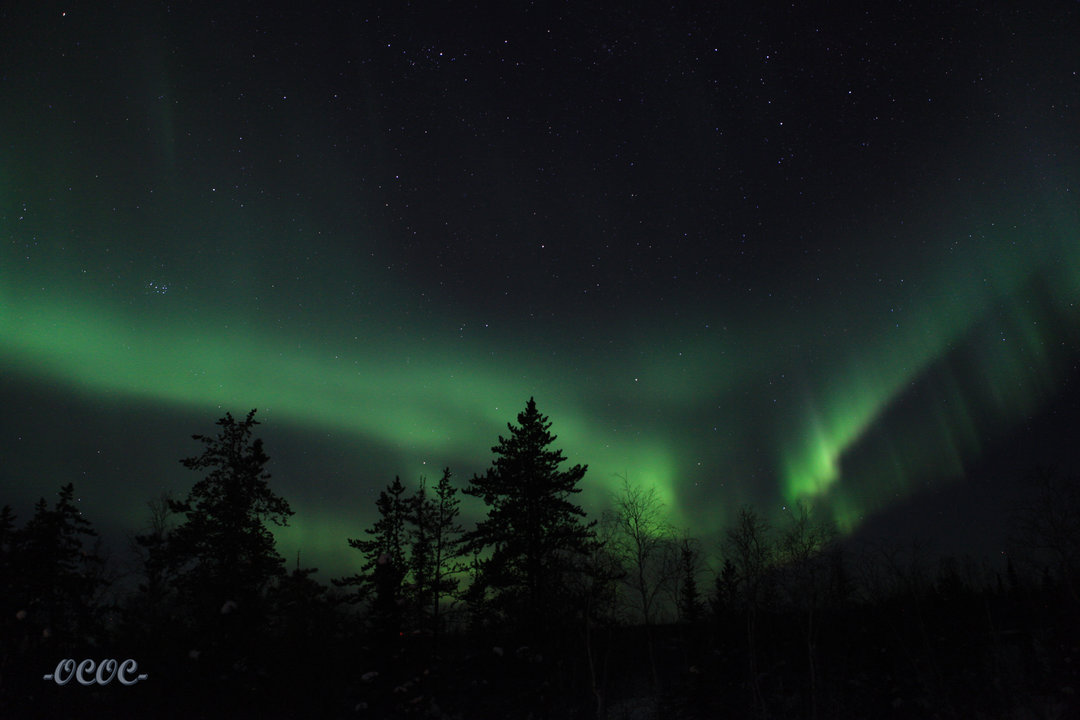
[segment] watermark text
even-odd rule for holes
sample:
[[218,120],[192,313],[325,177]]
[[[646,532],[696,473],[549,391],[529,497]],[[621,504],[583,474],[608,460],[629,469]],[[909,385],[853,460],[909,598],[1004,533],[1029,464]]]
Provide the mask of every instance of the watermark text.
[[133,659],[127,659],[119,662],[115,659],[106,659],[98,663],[91,659],[85,659],[77,663],[73,658],[60,660],[53,673],[44,675],[43,679],[47,681],[52,680],[58,685],[67,685],[73,678],[81,685],[88,686],[96,684],[106,686],[115,678],[121,685],[130,686],[148,678],[147,674],[137,674],[139,664]]

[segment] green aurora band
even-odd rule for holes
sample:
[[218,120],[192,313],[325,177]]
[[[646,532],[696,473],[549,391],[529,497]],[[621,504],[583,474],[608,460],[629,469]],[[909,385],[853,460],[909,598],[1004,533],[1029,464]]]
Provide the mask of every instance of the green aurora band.
[[[303,331],[284,333],[254,328],[242,317],[204,322],[198,313],[138,312],[82,294],[47,290],[26,283],[0,291],[0,356],[11,371],[71,388],[75,392],[115,400],[149,400],[220,413],[258,407],[260,419],[340,431],[376,441],[396,456],[405,477],[436,473],[443,457],[455,448],[471,447],[484,454],[523,405],[523,387],[547,387],[545,413],[555,419],[560,441],[570,462],[592,462],[609,469],[607,489],[615,490],[613,473],[630,468],[635,479],[658,486],[669,509],[678,509],[671,485],[677,474],[673,459],[663,446],[644,437],[615,443],[575,408],[574,392],[561,392],[554,374],[530,368],[529,377],[516,376],[473,353],[416,353],[386,337],[369,350],[347,353]],[[307,519],[321,535],[339,523],[320,517]],[[528,360],[510,359],[507,367],[529,367]],[[604,502],[606,489],[591,500]]]
[[[877,337],[841,359],[834,371],[803,390],[803,408],[796,430],[780,440],[785,499],[790,503],[804,500],[824,502],[843,531],[850,531],[892,498],[906,497],[910,481],[930,475],[963,476],[965,463],[981,452],[979,429],[999,429],[1032,413],[1054,394],[1072,350],[1080,316],[1080,241],[1075,210],[1071,219],[1058,212],[1055,225],[1024,233],[1017,229],[981,238],[975,249],[953,262],[938,264],[936,273],[925,273],[918,292],[910,294],[904,316],[886,342]],[[889,427],[888,437],[877,438],[873,465],[842,483],[842,460],[904,395],[924,383],[930,399],[916,423]],[[874,338],[874,330],[864,330],[862,337]]]
[[[662,353],[643,354],[632,361],[586,353],[575,360],[501,348],[497,359],[488,344],[455,344],[432,330],[422,345],[407,333],[382,332],[369,343],[341,341],[355,334],[343,323],[317,330],[266,323],[240,308],[231,315],[191,305],[180,310],[156,296],[138,308],[71,279],[14,277],[15,258],[8,254],[0,278],[0,354],[7,372],[44,380],[93,397],[145,400],[199,410],[260,408],[260,418],[302,427],[331,429],[378,442],[397,455],[404,475],[435,472],[451,449],[472,448],[480,459],[531,394],[536,394],[570,462],[590,464],[585,504],[602,506],[618,486],[617,473],[658,489],[675,523],[700,535],[717,531],[738,505],[756,498],[737,476],[747,465],[732,458],[747,446],[764,447],[768,475],[784,504],[805,501],[826,509],[845,531],[852,531],[871,514],[912,491],[913,480],[932,474],[962,475],[964,464],[980,452],[981,427],[1007,427],[1052,398],[1074,344],[1061,341],[1080,327],[1080,225],[1072,208],[1042,225],[989,233],[963,250],[947,250],[939,257],[896,258],[901,287],[892,288],[892,312],[862,301],[858,284],[844,289],[843,302],[809,309],[824,321],[812,325],[764,315],[721,339],[699,334],[676,363]],[[359,529],[331,508],[305,508],[281,535],[285,543],[315,549],[324,556],[346,557],[342,537]],[[715,405],[734,416],[726,432],[713,434],[690,455],[664,418]],[[723,507],[700,508],[688,480],[703,481],[726,478]],[[767,409],[768,398],[738,394],[784,372],[791,389]],[[910,393],[932,398],[918,407],[917,423],[889,422],[889,416]],[[874,461],[849,473],[844,460],[859,449]],[[634,422],[612,419],[612,406],[638,414]],[[711,460],[694,463],[708,449]]]

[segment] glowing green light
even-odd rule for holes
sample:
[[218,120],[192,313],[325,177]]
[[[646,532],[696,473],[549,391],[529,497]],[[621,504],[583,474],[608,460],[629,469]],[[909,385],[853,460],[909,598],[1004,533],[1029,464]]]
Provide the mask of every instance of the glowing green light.
[[[1080,317],[1075,304],[1076,283],[1065,276],[1080,264],[1080,241],[1052,235],[1037,241],[999,239],[965,258],[970,265],[944,264],[922,284],[924,290],[907,298],[902,321],[863,328],[862,343],[848,345],[832,353],[834,372],[818,373],[806,388],[803,408],[781,433],[779,448],[786,500],[818,498],[832,504],[837,522],[848,527],[894,498],[906,494],[911,479],[929,473],[962,475],[965,462],[980,451],[980,432],[1031,414],[1055,392],[1066,356],[1054,338],[1063,328],[1075,328]],[[897,429],[888,441],[877,439],[879,463],[856,477],[841,477],[844,456],[859,446],[868,430],[880,422],[904,394],[932,382],[920,423]],[[858,312],[840,320],[855,324]],[[959,374],[948,369],[951,362],[959,363]],[[859,493],[859,485],[873,490]]]
[[[1003,426],[1037,410],[1055,391],[1071,348],[1061,345],[1060,333],[1080,327],[1080,249],[1074,216],[1070,226],[1030,237],[1015,229],[962,251],[895,253],[890,287],[874,295],[876,285],[863,283],[805,310],[801,320],[772,316],[767,306],[707,308],[691,319],[634,318],[616,332],[636,338],[631,351],[605,352],[589,341],[561,345],[556,337],[520,339],[518,327],[483,341],[463,342],[435,316],[412,323],[356,308],[331,312],[332,301],[321,297],[326,318],[289,315],[296,304],[310,301],[303,289],[267,308],[235,289],[209,299],[153,294],[131,298],[74,275],[19,277],[8,271],[19,259],[8,247],[0,257],[0,356],[6,372],[42,379],[98,399],[143,400],[198,410],[211,422],[226,409],[238,414],[257,406],[263,422],[329,430],[371,443],[396,461],[404,479],[435,475],[449,455],[474,457],[478,471],[486,465],[489,449],[532,394],[552,421],[568,463],[589,464],[580,501],[592,510],[605,506],[624,472],[643,487],[655,487],[675,524],[702,533],[719,529],[744,502],[813,500],[848,530],[911,490],[915,477],[962,474],[990,425]],[[281,536],[330,557],[350,557],[340,538],[360,532],[365,508],[298,506],[294,526]],[[771,397],[759,395],[767,380],[784,376],[785,385]],[[371,294],[389,306],[398,299],[387,290]],[[239,287],[259,286],[254,277],[240,277]],[[376,487],[392,478],[357,478]],[[914,392],[921,405],[902,409]]]

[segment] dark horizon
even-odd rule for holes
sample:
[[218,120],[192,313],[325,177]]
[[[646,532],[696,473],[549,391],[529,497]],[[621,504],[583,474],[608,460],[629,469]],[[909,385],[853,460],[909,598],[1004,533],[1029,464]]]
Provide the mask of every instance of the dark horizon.
[[[842,539],[842,544],[857,553],[876,546],[907,547],[918,545],[932,562],[947,557],[984,562],[1002,572],[1008,556],[1024,549],[1016,544],[1016,518],[1032,504],[1038,489],[1034,479],[1043,470],[1064,477],[1077,477],[1076,450],[1070,438],[1072,428],[1080,426],[1080,393],[1064,395],[1019,429],[1000,433],[982,458],[971,464],[963,478],[928,478],[919,489],[880,512]],[[120,574],[118,590],[128,586],[137,560],[130,547],[131,537],[146,530],[150,519],[149,505],[167,491],[173,499],[182,497],[201,476],[179,466],[181,457],[164,457],[155,465],[171,472],[169,482],[160,482],[155,493],[137,497],[133,488],[126,505],[134,508],[127,524],[115,524],[94,514],[103,503],[94,483],[59,475],[50,483],[40,476],[33,486],[38,494],[18,500],[19,492],[0,498],[0,505],[10,505],[19,521],[27,520],[38,498],[52,503],[60,486],[72,481],[84,515],[98,531],[112,569]],[[282,477],[274,460],[278,455],[273,443],[280,432],[258,414],[259,436],[267,440],[271,487],[291,502],[297,511],[286,528],[274,528],[279,550],[293,569],[299,552],[301,567],[318,569],[315,575],[322,583],[357,571],[357,558],[345,538],[359,535],[374,519],[374,496],[399,475],[407,487],[414,490],[419,478],[394,473],[370,480],[374,489],[367,501],[353,509],[336,538],[324,538],[331,551],[322,553],[297,541],[291,530],[305,523],[305,505],[294,502],[295,478]],[[688,527],[674,527],[700,542],[707,567],[716,572],[723,556],[719,549],[726,525],[709,534],[693,534]],[[197,447],[190,435],[211,433],[214,423],[208,421],[176,438],[141,437],[146,446],[185,448],[186,457]],[[796,506],[787,506],[771,515],[768,507],[743,505],[763,514],[773,527],[784,528]],[[472,476],[483,471],[483,453],[478,453],[469,473],[449,465],[456,488],[465,487]],[[478,500],[463,499],[463,516],[473,523],[484,509]],[[610,497],[604,504],[582,503],[590,518],[596,519],[611,509]],[[433,467],[423,475],[430,485],[443,469]],[[84,421],[74,412],[66,421],[77,425]],[[582,485],[585,489],[595,482],[587,473]],[[116,417],[130,416],[130,409],[116,410]],[[588,463],[588,458],[570,458],[574,462]],[[55,423],[56,418],[42,418],[43,422]],[[672,517],[664,506],[665,518]]]
[[[71,483],[20,521],[6,505],[0,515],[0,580],[8,589],[0,599],[0,711],[13,717],[359,717],[617,718],[769,717],[842,718],[857,716],[925,717],[932,709],[949,717],[1066,715],[1075,710],[1073,654],[1076,638],[1078,478],[1044,473],[1027,506],[1015,505],[1017,550],[995,565],[984,558],[941,556],[921,542],[859,542],[843,536],[830,517],[801,508],[776,525],[750,507],[742,507],[722,535],[721,562],[710,564],[706,544],[669,526],[657,488],[625,480],[609,514],[594,520],[576,502],[586,468],[566,463],[547,419],[532,398],[492,449],[491,466],[459,490],[444,471],[439,481],[410,488],[396,479],[377,494],[376,521],[348,541],[357,571],[324,584],[310,568],[282,557],[269,529],[295,513],[272,485],[256,410],[238,418],[226,413],[181,464],[199,473],[189,490],[156,506],[143,532],[134,536],[132,576],[118,578]],[[459,512],[463,494],[482,501],[484,516],[470,523]]]

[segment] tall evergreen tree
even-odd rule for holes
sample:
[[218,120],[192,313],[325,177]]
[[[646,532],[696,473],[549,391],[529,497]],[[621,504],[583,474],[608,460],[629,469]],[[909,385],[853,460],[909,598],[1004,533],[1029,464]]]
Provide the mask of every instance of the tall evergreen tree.
[[139,559],[141,576],[138,590],[141,596],[151,607],[159,605],[168,593],[167,571],[170,510],[169,505],[170,497],[168,493],[162,493],[159,497],[146,503],[150,513],[149,525],[144,533],[134,535],[131,540],[132,549]]
[[[25,608],[17,607],[24,601],[17,585],[20,577],[17,573],[18,530],[15,526],[16,515],[8,504],[0,510],[0,587],[7,588],[7,592],[0,593],[0,668],[8,662],[25,634],[25,629],[21,627],[26,616]],[[4,688],[0,685],[0,702],[4,701]]]
[[575,465],[564,471],[557,469],[565,460],[561,450],[549,449],[557,437],[550,433],[551,422],[537,410],[534,399],[530,398],[524,411],[517,416],[519,425],[508,424],[510,435],[499,440],[492,450],[496,457],[487,473],[473,477],[463,493],[482,499],[488,508],[488,516],[465,536],[467,551],[491,552],[482,563],[481,579],[506,619],[517,620],[532,639],[543,638],[561,612],[559,600],[566,596],[567,576],[589,555],[590,543],[594,539],[593,524],[584,522],[585,512],[570,500],[587,470],[587,466]]
[[730,557],[724,559],[722,567],[715,579],[715,590],[711,600],[712,610],[717,620],[725,622],[737,608],[739,593],[739,574]]
[[362,553],[363,561],[359,573],[332,581],[337,587],[355,587],[355,593],[350,599],[354,601],[368,599],[377,588],[382,594],[391,593],[395,599],[399,596],[402,583],[408,570],[406,553],[407,541],[407,526],[410,510],[410,499],[404,495],[406,490],[399,477],[395,477],[394,481],[379,493],[376,503],[379,516],[373,525],[365,530],[368,538],[347,538],[348,544]]
[[108,585],[104,572],[104,561],[96,550],[97,533],[78,507],[72,483],[61,486],[53,508],[42,498],[36,503],[33,515],[22,529],[14,531],[14,515],[6,508],[2,521],[10,584],[5,586],[6,602],[45,638],[51,638],[66,647],[92,639],[98,627],[101,593]]
[[334,656],[339,630],[335,604],[328,594],[328,588],[314,577],[319,569],[312,567],[302,567],[298,550],[293,569],[276,583],[273,594],[274,643],[273,648],[278,664],[276,696],[295,705],[294,715],[319,716],[318,704],[333,695],[334,674],[327,669],[327,659]]
[[182,517],[182,522],[168,535],[168,556],[172,580],[200,623],[211,617],[230,615],[244,619],[243,624],[250,630],[265,612],[266,592],[274,581],[284,575],[284,560],[276,550],[274,538],[266,523],[284,526],[293,512],[286,501],[271,491],[265,466],[270,458],[264,453],[262,440],[253,437],[255,409],[242,421],[237,421],[228,413],[216,423],[222,430],[216,437],[193,435],[205,447],[200,455],[180,460],[184,466],[195,471],[207,471],[207,475],[196,483],[184,501],[168,500],[169,511]]
[[104,593],[109,587],[105,562],[98,551],[97,533],[82,513],[72,483],[61,487],[52,506],[42,497],[35,505],[32,515],[22,528],[15,528],[15,515],[8,506],[0,510],[0,717],[58,717],[72,714],[72,703],[39,691],[43,667],[54,667],[58,659],[69,657],[99,657],[106,643],[107,626]]
[[458,522],[459,510],[458,490],[451,483],[450,468],[445,468],[439,482],[430,497],[422,477],[420,486],[411,500],[410,521],[410,565],[413,593],[420,623],[428,626],[435,635],[440,631],[441,601],[456,590],[458,584],[456,576],[463,569],[460,560],[460,545],[463,529]]
[[434,502],[429,496],[425,477],[421,476],[415,493],[410,497],[407,518],[409,525],[407,531],[409,551],[408,563],[409,577],[408,588],[412,614],[416,626],[425,626],[430,609],[433,592],[434,556],[433,520]]
[[378,655],[397,655],[399,637],[406,619],[404,583],[409,570],[408,545],[408,524],[413,503],[399,477],[395,477],[394,481],[379,493],[376,503],[379,516],[373,525],[365,530],[368,538],[348,538],[349,545],[363,554],[363,563],[358,574],[332,581],[336,586],[356,588],[348,599],[352,602],[369,601],[367,622]]
[[680,544],[680,584],[678,594],[678,608],[680,620],[684,623],[691,625],[695,625],[702,620],[704,613],[704,604],[697,583],[697,577],[701,561],[699,551],[694,541],[689,538],[683,538]]
[[[0,511],[0,587],[14,588],[16,580],[15,569],[15,563],[17,555],[17,540],[18,536],[15,524],[16,517],[10,505],[5,505]],[[2,617],[6,619],[14,615],[18,609],[13,607],[14,599],[10,593],[0,594],[0,607],[4,612]]]

